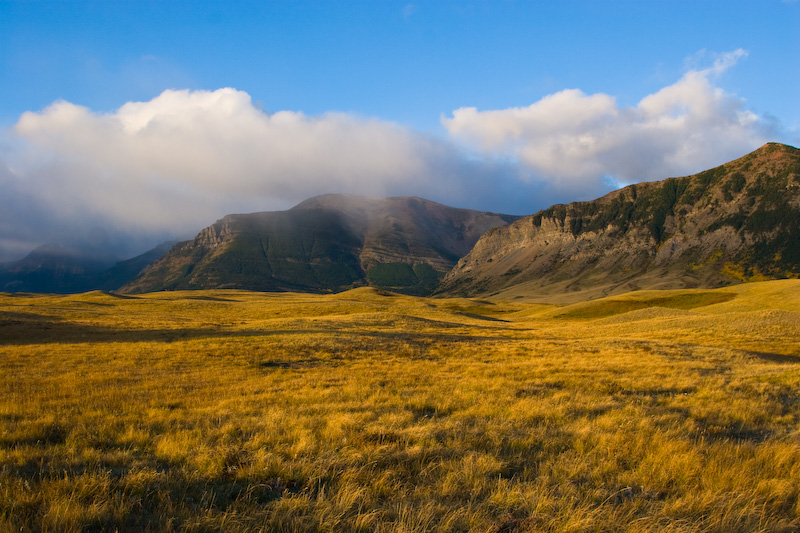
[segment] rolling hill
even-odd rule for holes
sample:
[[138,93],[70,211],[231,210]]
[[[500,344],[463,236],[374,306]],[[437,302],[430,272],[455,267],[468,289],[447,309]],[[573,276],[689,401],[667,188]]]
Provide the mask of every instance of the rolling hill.
[[435,287],[439,281],[487,230],[508,224],[519,217],[454,208],[415,197],[404,197],[380,199],[346,195],[325,195],[309,199],[286,211],[229,215],[200,232],[195,239],[178,244],[167,254],[142,272],[140,276],[122,288],[120,292],[137,293],[161,290],[235,288],[265,291],[337,291],[366,284],[412,294],[425,294]]
[[454,295],[479,295],[500,294],[509,297],[580,294],[579,300],[640,289],[668,289],[723,286],[738,282],[800,276],[800,149],[771,142],[745,157],[695,175],[627,186],[594,201],[556,205],[508,225],[487,232],[443,280],[436,293]]

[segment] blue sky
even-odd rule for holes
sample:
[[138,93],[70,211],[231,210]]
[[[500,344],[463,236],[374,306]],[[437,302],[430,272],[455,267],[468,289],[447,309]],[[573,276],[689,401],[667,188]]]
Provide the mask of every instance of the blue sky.
[[335,192],[418,195],[462,207],[527,214],[558,201],[587,200],[625,183],[693,173],[745,154],[768,140],[797,145],[800,138],[800,1],[534,1],[148,2],[21,2],[0,0],[0,186],[5,191],[0,220],[0,259],[12,257],[39,243],[102,231],[131,243],[123,254],[170,234],[192,233],[228,212],[286,208],[312,194]]
[[437,130],[440,116],[465,105],[488,109],[527,105],[547,94],[566,88],[608,93],[627,105],[681,77],[688,60],[703,50],[720,53],[741,48],[750,52],[747,60],[725,75],[722,86],[745,99],[758,112],[771,113],[796,129],[800,123],[797,89],[800,85],[800,4],[776,0],[736,1],[565,1],[543,2],[376,2],[372,1],[280,2],[42,2],[0,2],[0,66],[5,81],[0,89],[0,115],[4,124],[14,123],[22,112],[41,109],[59,98],[100,111],[110,111],[129,101],[150,100],[165,89],[216,89],[229,86],[245,91],[268,109],[302,111],[311,115],[336,110],[375,116],[426,130]]

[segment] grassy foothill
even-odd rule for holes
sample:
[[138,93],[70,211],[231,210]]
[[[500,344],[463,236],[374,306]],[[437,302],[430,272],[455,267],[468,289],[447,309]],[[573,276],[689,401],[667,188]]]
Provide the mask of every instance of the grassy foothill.
[[0,531],[560,531],[713,532],[794,531],[800,530],[800,279],[741,284],[716,290],[644,291],[567,306],[498,300],[414,298],[364,288],[333,295],[271,294],[229,290],[154,293],[132,298],[97,292],[70,296],[0,295]]

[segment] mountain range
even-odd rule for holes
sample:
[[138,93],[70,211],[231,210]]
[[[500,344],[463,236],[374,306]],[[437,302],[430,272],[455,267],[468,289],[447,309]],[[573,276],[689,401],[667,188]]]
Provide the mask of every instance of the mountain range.
[[194,239],[178,243],[166,243],[132,259],[109,266],[97,257],[57,246],[39,247],[22,260],[0,266],[0,291],[69,293],[98,289],[131,293],[185,289],[236,288],[264,291],[329,292],[367,285],[404,293],[468,296],[551,297],[586,299],[638,289],[717,287],[744,281],[800,276],[800,149],[771,142],[739,159],[691,176],[634,184],[592,201],[555,205],[526,217],[453,208],[417,197],[379,198],[332,194],[311,198],[286,211],[228,215],[200,232]]
[[503,227],[488,231],[437,287],[438,294],[475,295],[541,296],[580,292],[582,298],[625,292],[643,288],[660,289],[722,286],[737,282],[800,276],[800,150],[772,142],[739,159],[692,176],[631,185],[593,201],[556,205]]
[[144,268],[169,251],[175,242],[165,242],[142,254],[130,259],[114,263],[102,254],[88,252],[55,244],[40,246],[20,260],[0,265],[0,291],[9,292],[68,293],[77,293],[92,290],[115,290],[131,280]]

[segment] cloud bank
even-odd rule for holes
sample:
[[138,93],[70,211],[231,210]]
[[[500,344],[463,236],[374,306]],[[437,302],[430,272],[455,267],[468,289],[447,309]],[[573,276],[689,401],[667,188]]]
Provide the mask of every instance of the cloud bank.
[[[256,109],[247,93],[228,88],[215,91],[166,91],[149,102],[127,103],[114,113],[100,116],[85,108],[61,100],[39,113],[24,113],[16,126],[16,132],[51,159],[51,164],[70,177],[49,182],[51,192],[57,191],[54,200],[72,196],[72,201],[85,204],[80,209],[94,211],[128,224],[158,227],[173,221],[177,209],[186,218],[220,203],[251,208],[284,204],[329,189],[358,190],[370,195],[383,193],[387,185],[402,180],[420,180],[428,169],[429,161],[443,155],[439,146],[394,124],[339,114],[312,117],[285,111],[269,115]],[[74,186],[80,187],[80,196],[69,192]]]
[[[0,184],[8,193],[8,203],[28,205],[38,224],[49,218],[54,240],[63,240],[61,220],[80,227],[79,234],[89,227],[102,227],[106,233],[169,235],[195,232],[228,213],[284,209],[317,194],[339,192],[377,196],[414,194],[462,205],[507,206],[500,194],[503,181],[517,180],[506,164],[468,159],[448,141],[424,135],[394,123],[342,113],[330,113],[315,117],[288,111],[269,114],[257,109],[246,92],[226,88],[213,91],[168,90],[148,102],[129,102],[112,113],[100,114],[66,101],[58,101],[40,112],[25,112],[14,127],[17,148],[7,159],[14,159],[0,175]],[[10,224],[9,210],[0,220]],[[525,203],[517,202],[516,209],[525,209]]]
[[527,107],[484,111],[463,107],[442,120],[447,135],[439,137],[423,134],[396,123],[344,113],[309,116],[294,111],[263,113],[246,92],[228,88],[211,91],[168,90],[148,102],[131,102],[110,113],[99,113],[67,101],[58,101],[38,112],[27,112],[0,139],[0,261],[18,257],[36,245],[55,241],[63,244],[91,242],[94,247],[112,249],[121,257],[142,251],[158,239],[190,235],[228,213],[284,209],[313,195],[338,192],[372,195],[418,195],[455,206],[527,214],[558,201],[587,200],[607,192],[616,184],[688,174],[728,161],[776,138],[777,126],[748,110],[744,101],[716,86],[718,76],[746,54],[740,50],[719,56],[710,67],[689,70],[679,81],[643,98],[635,107],[621,107],[610,94],[588,95],[575,88],[551,94]]
[[577,89],[564,90],[547,96],[527,107],[485,111],[470,107],[454,110],[452,117],[441,119],[450,135],[487,156],[512,158],[527,172],[531,179],[546,182],[551,191],[595,194],[601,191],[605,182],[627,183],[690,174],[743,155],[778,135],[778,126],[748,110],[744,101],[714,85],[717,77],[747,54],[744,50],[719,55],[708,68],[690,70],[677,82],[643,98],[635,107],[620,107],[613,96],[601,93],[588,95]]

